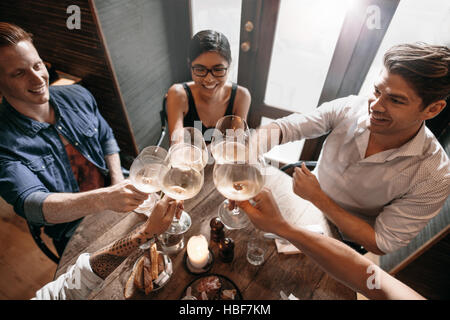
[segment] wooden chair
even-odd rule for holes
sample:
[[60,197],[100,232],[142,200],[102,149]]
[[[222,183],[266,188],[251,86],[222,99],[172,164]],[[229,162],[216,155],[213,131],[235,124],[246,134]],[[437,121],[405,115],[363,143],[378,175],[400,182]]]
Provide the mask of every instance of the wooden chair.
[[36,226],[31,224],[27,221],[28,227],[32,236],[32,237],[36,244],[47,257],[51,260],[57,264],[59,264],[60,258],[60,257],[51,250],[48,247],[44,242],[41,237],[41,227]]
[[168,124],[166,108],[167,98],[167,92],[164,96],[160,113],[161,127],[161,133],[157,143],[157,146],[161,146],[166,135],[168,130]]
[[[32,225],[27,221],[28,228],[33,239],[37,245],[46,256],[51,260],[58,264],[59,258],[44,242],[41,237],[41,228]],[[16,215],[12,206],[6,202],[3,198],[0,197],[0,209],[1,217],[7,220],[15,217]]]

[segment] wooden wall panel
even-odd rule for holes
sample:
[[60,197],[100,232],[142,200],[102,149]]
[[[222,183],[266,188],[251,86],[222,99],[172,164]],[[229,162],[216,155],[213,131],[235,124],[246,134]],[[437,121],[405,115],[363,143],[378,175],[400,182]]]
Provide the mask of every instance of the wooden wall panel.
[[[0,5],[0,20],[15,23],[34,35],[34,43],[42,58],[49,62],[59,70],[74,75],[83,79],[82,84],[93,93],[98,103],[100,111],[112,128],[123,154],[133,156],[137,155],[137,148],[128,118],[114,74],[96,17],[89,0],[43,0],[39,1],[25,0],[1,0]],[[78,5],[81,10],[81,29],[69,30],[66,25],[66,20],[71,15],[66,13],[67,7],[71,5]]]
[[124,1],[114,1],[94,0],[100,22],[117,76],[139,149],[143,148],[148,145],[155,144],[159,136],[160,130],[159,112],[163,95],[172,81],[168,56],[168,46],[165,35],[161,1],[155,1],[137,0],[132,2]]
[[[116,74],[139,150],[147,146],[156,144],[161,132],[160,112],[164,94],[173,83],[184,80],[179,74],[178,61],[185,61],[184,55],[186,43],[185,39],[189,39],[189,21],[188,2],[184,1],[150,0],[136,0],[132,1],[114,0],[95,0],[94,2]],[[176,16],[177,20],[172,19]]]

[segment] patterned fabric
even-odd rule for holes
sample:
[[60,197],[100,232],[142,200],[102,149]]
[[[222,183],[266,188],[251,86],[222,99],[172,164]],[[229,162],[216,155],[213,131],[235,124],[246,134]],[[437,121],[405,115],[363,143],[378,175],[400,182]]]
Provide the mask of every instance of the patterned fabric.
[[100,188],[105,186],[105,181],[104,177],[98,168],[84,157],[76,148],[69,143],[65,145],[65,147],[71,166],[73,172],[76,180],[78,184],[80,192],[92,190]]
[[350,96],[325,103],[309,115],[295,114],[275,121],[282,130],[282,143],[307,138],[314,138],[330,133],[325,141],[314,172],[324,192],[340,206],[354,215],[364,220],[373,226],[376,234],[376,242],[379,249],[386,253],[392,252],[408,244],[431,219],[438,214],[450,192],[450,161],[442,147],[428,128],[424,124],[415,137],[399,148],[387,150],[365,158],[370,132],[368,128],[369,121],[368,110],[368,99],[363,97]]

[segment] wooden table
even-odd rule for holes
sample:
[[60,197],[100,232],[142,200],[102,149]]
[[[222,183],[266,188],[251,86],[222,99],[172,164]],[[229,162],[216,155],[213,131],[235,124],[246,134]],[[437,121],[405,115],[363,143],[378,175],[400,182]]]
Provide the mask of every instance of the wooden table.
[[[210,241],[210,247],[215,255],[215,262],[210,272],[223,275],[229,278],[239,287],[244,299],[255,300],[280,300],[280,289],[288,295],[291,293],[300,299],[356,299],[356,293],[335,280],[322,271],[313,261],[303,254],[287,255],[278,253],[273,240],[267,240],[269,247],[264,265],[254,266],[246,261],[246,248],[248,239],[255,235],[256,229],[251,225],[241,230],[225,230],[225,235],[235,241],[235,257],[231,263],[224,263],[218,257],[218,248],[215,242]],[[121,214],[113,212],[104,212],[99,214],[86,217],[80,225],[68,244],[59,264],[55,277],[65,272],[76,260],[79,254],[85,252],[92,253],[125,235],[144,219],[140,215],[133,213]],[[273,191],[282,212],[290,220],[300,225],[321,224],[327,235],[337,237],[337,231],[324,217],[320,211],[311,204],[292,193],[292,181],[290,177],[277,169],[271,168],[265,184]],[[224,198],[215,188],[212,179],[212,164],[205,167],[205,183],[200,193],[192,199],[185,201],[185,210],[192,216],[192,226],[185,235],[185,242],[193,235],[203,234],[210,239],[210,220],[217,215],[217,209]],[[182,260],[187,248],[176,254],[170,255],[174,272],[168,283],[161,289],[148,295],[137,294],[136,299],[179,299],[188,283],[197,277],[186,270]],[[141,254],[140,250],[136,250],[107,278],[101,286],[90,295],[90,299],[124,299],[124,287],[135,261]]]

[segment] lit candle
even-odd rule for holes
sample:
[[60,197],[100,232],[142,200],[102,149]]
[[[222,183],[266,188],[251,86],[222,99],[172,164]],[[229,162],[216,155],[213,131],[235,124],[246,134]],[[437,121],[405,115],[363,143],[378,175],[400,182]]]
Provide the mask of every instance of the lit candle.
[[209,255],[208,243],[206,239],[202,234],[198,236],[192,236],[189,240],[187,246],[187,253],[189,260],[190,264],[195,268],[200,269],[204,267],[208,263]]

